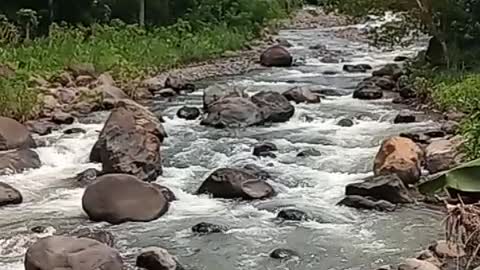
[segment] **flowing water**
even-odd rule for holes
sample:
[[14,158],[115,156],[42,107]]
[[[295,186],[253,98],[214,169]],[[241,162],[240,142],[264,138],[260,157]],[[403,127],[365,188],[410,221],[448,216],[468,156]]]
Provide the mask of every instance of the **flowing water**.
[[[318,270],[339,269],[372,269],[376,266],[397,262],[402,257],[411,256],[438,236],[440,214],[420,206],[404,207],[393,213],[382,213],[345,208],[335,205],[343,197],[345,185],[370,175],[374,157],[382,139],[402,132],[423,130],[435,127],[435,123],[429,122],[395,125],[391,123],[398,110],[392,106],[391,100],[362,101],[351,98],[352,88],[368,74],[347,74],[342,72],[342,64],[323,64],[308,47],[318,43],[326,45],[328,49],[338,51],[347,63],[368,63],[375,67],[392,61],[395,55],[413,56],[418,48],[414,47],[390,52],[382,52],[359,42],[351,42],[334,36],[333,29],[304,30],[283,30],[280,35],[295,44],[291,50],[295,57],[305,59],[305,65],[289,68],[273,68],[233,77],[215,79],[216,83],[242,85],[251,93],[262,90],[283,91],[297,85],[313,85],[317,87],[341,89],[349,95],[325,98],[321,104],[295,104],[296,112],[291,121],[264,127],[254,127],[237,130],[218,130],[198,125],[200,121],[186,121],[175,117],[176,109],[185,104],[201,107],[202,90],[168,103],[156,99],[151,109],[162,112],[166,121],[164,125],[169,137],[163,146],[164,174],[157,181],[171,188],[179,199],[172,204],[168,213],[158,220],[147,223],[128,223],[116,226],[89,222],[81,207],[82,188],[77,188],[66,179],[85,169],[100,166],[87,163],[89,153],[108,113],[100,113],[92,123],[74,125],[86,129],[87,134],[63,135],[60,131],[42,138],[48,145],[37,149],[43,163],[42,168],[21,174],[0,177],[0,181],[4,181],[18,188],[24,194],[24,204],[0,208],[0,270],[23,270],[23,257],[27,247],[39,237],[85,227],[105,229],[113,233],[117,240],[117,247],[130,265],[141,247],[160,246],[168,248],[189,269],[219,270],[244,269],[314,269]],[[279,195],[268,200],[249,202],[216,199],[193,194],[204,178],[216,168],[241,165],[255,164],[272,174],[271,183]],[[282,222],[275,219],[278,209],[293,207],[309,212],[317,220],[298,223]],[[225,234],[198,236],[191,233],[191,226],[203,221],[226,225],[231,229]],[[269,140],[278,146],[277,158],[257,158],[251,155],[253,144]],[[299,260],[277,261],[269,258],[269,252],[280,247],[296,250],[301,256]],[[351,127],[340,127],[335,124],[343,117],[355,118],[356,124]],[[312,148],[321,152],[321,156],[297,157],[299,151]],[[30,233],[30,228],[38,225],[49,226],[49,232],[42,234]],[[338,75],[322,75],[324,71],[338,71]],[[214,83],[206,80],[202,85]]]

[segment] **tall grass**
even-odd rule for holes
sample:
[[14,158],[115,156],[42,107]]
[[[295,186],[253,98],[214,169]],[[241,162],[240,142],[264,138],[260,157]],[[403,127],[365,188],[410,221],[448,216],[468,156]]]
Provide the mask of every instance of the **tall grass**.
[[[231,1],[235,8],[222,9],[218,1],[212,0],[210,4],[202,6],[205,10],[198,10],[188,15],[184,20],[180,19],[173,26],[146,29],[116,21],[108,25],[95,24],[87,27],[51,25],[49,37],[38,38],[27,44],[12,43],[0,46],[0,63],[9,65],[17,71],[17,77],[8,79],[0,79],[0,115],[23,120],[35,117],[38,105],[37,92],[26,89],[26,82],[33,74],[46,78],[59,72],[69,65],[77,63],[93,63],[98,71],[110,71],[117,80],[125,81],[146,76],[153,73],[188,63],[219,56],[226,51],[240,49],[259,34],[262,28],[273,20],[284,18],[301,0],[251,0]],[[202,14],[210,13],[215,15],[215,20],[205,20]],[[297,3],[294,7],[290,3]]]

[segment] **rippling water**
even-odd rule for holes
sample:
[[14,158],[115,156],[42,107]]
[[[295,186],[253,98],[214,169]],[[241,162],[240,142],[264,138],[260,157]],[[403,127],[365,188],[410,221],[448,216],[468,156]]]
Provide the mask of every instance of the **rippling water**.
[[[439,214],[419,206],[404,207],[393,213],[364,212],[335,205],[343,196],[345,185],[370,175],[374,156],[383,138],[403,132],[435,128],[434,122],[393,125],[391,121],[398,111],[392,107],[390,100],[366,101],[354,100],[351,96],[329,97],[320,104],[297,104],[294,117],[287,123],[236,130],[218,130],[198,125],[200,121],[185,121],[175,117],[178,108],[186,104],[201,107],[202,90],[191,95],[168,103],[156,99],[151,109],[162,112],[166,121],[164,125],[169,135],[162,150],[164,161],[164,175],[157,180],[172,189],[178,198],[164,217],[150,223],[128,223],[116,226],[90,223],[80,207],[83,190],[64,180],[85,169],[100,166],[87,163],[89,153],[108,114],[101,113],[96,124],[74,124],[85,129],[88,133],[66,136],[59,132],[40,138],[47,141],[47,146],[36,149],[43,163],[42,168],[17,175],[0,177],[0,181],[6,182],[18,188],[24,196],[24,203],[17,206],[0,208],[0,270],[23,270],[23,256],[28,246],[39,237],[55,232],[60,233],[84,226],[103,228],[115,234],[120,252],[131,264],[140,248],[155,245],[167,247],[189,269],[219,270],[242,269],[314,269],[319,270],[342,269],[371,269],[377,266],[396,262],[403,256],[411,256],[439,234]],[[392,61],[396,55],[413,56],[418,48],[414,47],[390,52],[383,52],[363,44],[336,38],[332,29],[286,30],[279,34],[294,44],[291,50],[295,57],[306,59],[306,64],[298,67],[268,69],[238,76],[207,81],[201,84],[220,83],[245,86],[250,94],[262,90],[283,91],[297,85],[311,85],[340,89],[348,92],[368,74],[346,74],[342,72],[342,64],[322,64],[308,47],[315,44],[325,44],[329,50],[339,51],[347,63],[367,63],[377,67]],[[270,182],[279,195],[265,201],[243,202],[192,195],[204,178],[216,168],[256,163],[274,177]],[[293,207],[309,212],[317,220],[301,223],[282,223],[274,219],[277,211],[286,207]],[[190,227],[202,221],[224,224],[231,228],[227,233],[199,237],[190,233]],[[251,155],[253,145],[264,140],[275,143],[279,149],[276,159],[266,158],[259,159]],[[278,247],[294,249],[302,256],[299,260],[282,262],[269,259],[268,253]],[[297,152],[311,148],[321,151],[321,156],[298,158]],[[340,127],[335,124],[343,117],[355,118],[357,123],[352,127]],[[42,236],[28,231],[35,225],[51,226],[50,231]],[[337,75],[322,75],[324,71],[338,71]],[[314,119],[310,122],[305,121],[306,116]]]

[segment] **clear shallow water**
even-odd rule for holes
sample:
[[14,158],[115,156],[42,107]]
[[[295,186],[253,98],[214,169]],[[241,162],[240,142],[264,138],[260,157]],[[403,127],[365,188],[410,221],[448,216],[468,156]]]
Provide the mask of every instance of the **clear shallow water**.
[[[418,206],[405,207],[393,213],[382,213],[363,211],[336,206],[337,202],[342,199],[345,185],[359,180],[371,174],[373,158],[383,138],[403,132],[422,130],[436,127],[433,122],[393,125],[391,121],[397,112],[388,99],[369,102],[351,99],[351,95],[339,97],[329,97],[320,104],[297,104],[295,115],[289,122],[263,127],[255,127],[238,130],[218,130],[200,126],[199,121],[185,121],[175,117],[176,110],[185,104],[201,107],[201,90],[187,97],[181,97],[172,102],[155,101],[151,109],[162,113],[166,122],[164,126],[169,135],[162,150],[164,161],[164,175],[156,181],[171,188],[178,198],[164,217],[150,223],[128,223],[117,226],[90,223],[81,209],[82,190],[66,179],[85,169],[100,166],[87,163],[89,152],[95,142],[107,113],[99,114],[97,124],[75,124],[85,129],[88,133],[65,136],[58,132],[39,139],[48,141],[48,146],[37,149],[43,163],[42,168],[17,175],[0,177],[0,181],[6,182],[18,188],[24,196],[24,203],[18,206],[0,208],[0,270],[23,270],[23,255],[30,244],[41,236],[30,232],[30,228],[37,225],[52,226],[48,234],[65,232],[82,227],[98,227],[112,232],[116,236],[118,248],[128,262],[132,263],[140,248],[155,245],[167,247],[189,269],[220,270],[241,269],[314,269],[319,270],[372,269],[376,266],[397,262],[402,256],[411,256],[439,235],[439,214]],[[390,52],[382,52],[363,44],[335,38],[330,29],[316,30],[286,30],[279,34],[295,44],[291,50],[295,57],[306,59],[306,65],[287,69],[275,68],[227,78],[217,78],[214,82],[244,86],[249,93],[265,90],[283,91],[297,85],[312,85],[349,91],[367,74],[343,74],[342,64],[322,64],[308,47],[318,43],[326,45],[328,49],[339,51],[347,63],[369,63],[375,68],[389,62],[397,55],[413,55],[418,48],[414,47]],[[217,199],[192,195],[207,175],[217,168],[255,164],[269,172],[274,177],[270,182],[278,193],[276,197],[264,201],[244,202]],[[309,212],[317,220],[301,223],[283,223],[274,219],[279,208],[293,207]],[[231,228],[225,235],[194,236],[190,231],[190,227],[202,221],[224,224]],[[276,159],[266,158],[259,159],[251,155],[253,145],[264,140],[275,143],[279,149]],[[284,262],[272,260],[267,256],[274,248],[294,248],[301,256],[300,260]],[[320,151],[322,156],[299,158],[297,152],[310,148]],[[352,127],[340,127],[335,124],[343,117],[355,118],[357,123]],[[328,70],[339,71],[337,75],[321,75]],[[208,85],[214,81],[205,81],[201,85]],[[314,119],[310,122],[305,121],[306,116]]]

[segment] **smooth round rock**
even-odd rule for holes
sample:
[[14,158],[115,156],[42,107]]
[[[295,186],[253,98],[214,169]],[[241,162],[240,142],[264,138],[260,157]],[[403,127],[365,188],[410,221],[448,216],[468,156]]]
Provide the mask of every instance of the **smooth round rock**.
[[270,253],[270,257],[276,259],[290,259],[294,257],[299,257],[298,253],[294,251],[289,249],[279,248],[280,249],[276,249]]
[[200,115],[200,111],[198,108],[192,107],[184,106],[177,111],[177,117],[180,118],[188,120],[193,120],[197,119]]
[[354,121],[352,119],[344,118],[340,120],[337,124],[338,126],[345,127],[350,127],[354,125]]

